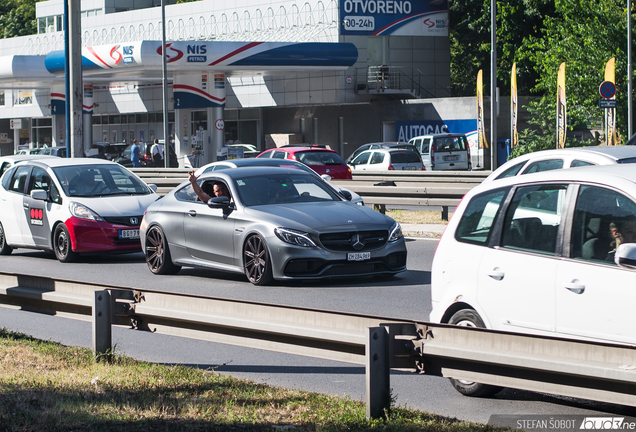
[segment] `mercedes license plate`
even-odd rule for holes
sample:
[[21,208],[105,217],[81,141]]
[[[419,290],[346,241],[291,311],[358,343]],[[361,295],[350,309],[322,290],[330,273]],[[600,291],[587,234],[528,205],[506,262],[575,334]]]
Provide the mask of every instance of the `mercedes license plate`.
[[370,259],[370,252],[360,252],[358,253],[348,253],[347,258],[348,261],[362,261]]
[[140,233],[139,229],[134,229],[130,230],[119,230],[119,238],[122,239],[139,239],[140,237]]
[[414,170],[417,168],[414,166],[405,166],[404,165],[403,170]]
[[452,155],[450,156],[444,156],[444,161],[455,161],[459,160],[459,156],[457,155]]

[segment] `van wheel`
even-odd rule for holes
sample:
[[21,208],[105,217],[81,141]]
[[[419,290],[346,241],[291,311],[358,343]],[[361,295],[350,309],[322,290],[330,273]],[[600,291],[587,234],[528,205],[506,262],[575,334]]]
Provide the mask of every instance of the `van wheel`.
[[[478,383],[465,380],[450,379],[451,383],[457,391],[466,396],[475,397],[482,397],[491,396],[502,390],[502,387]],[[473,309],[464,309],[457,312],[450,318],[449,323],[450,324],[469,327],[482,328],[487,328],[479,315]]]
[[13,248],[6,243],[6,238],[4,230],[2,225],[0,222],[0,255],[8,255],[12,253]]

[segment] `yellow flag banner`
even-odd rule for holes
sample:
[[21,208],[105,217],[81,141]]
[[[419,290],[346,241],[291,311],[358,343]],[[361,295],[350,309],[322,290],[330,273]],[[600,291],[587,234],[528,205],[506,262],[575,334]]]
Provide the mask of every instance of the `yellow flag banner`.
[[518,107],[517,102],[517,90],[516,67],[516,62],[512,65],[511,78],[511,147],[513,148],[519,144],[518,138],[517,121],[517,111]]
[[483,71],[480,69],[477,76],[477,121],[478,149],[484,148],[488,148],[488,144],[485,138],[484,118],[483,103]]
[[[616,129],[615,125],[616,115],[616,109],[612,108],[606,108],[605,111],[605,116],[606,136],[605,136],[607,145],[612,146],[616,145]],[[615,84],[615,58],[611,58],[607,63],[605,69],[605,81],[607,81]],[[617,99],[615,93],[611,100]]]
[[559,66],[557,85],[557,106],[556,129],[557,139],[556,148],[564,148],[566,137],[566,124],[567,119],[566,104],[565,79],[565,61]]

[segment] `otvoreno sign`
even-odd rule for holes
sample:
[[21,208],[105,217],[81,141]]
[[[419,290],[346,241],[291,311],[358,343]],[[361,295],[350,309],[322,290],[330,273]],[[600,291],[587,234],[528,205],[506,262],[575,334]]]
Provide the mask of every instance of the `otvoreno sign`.
[[418,36],[448,36],[448,0],[340,0],[341,35],[395,35]]

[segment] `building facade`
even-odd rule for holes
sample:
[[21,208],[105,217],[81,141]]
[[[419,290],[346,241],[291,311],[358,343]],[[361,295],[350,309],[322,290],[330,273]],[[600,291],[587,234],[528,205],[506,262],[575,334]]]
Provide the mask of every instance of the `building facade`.
[[[406,140],[422,130],[473,133],[476,129],[476,98],[450,99],[450,55],[447,0],[280,0],[200,1],[166,6],[166,56],[168,64],[168,131],[180,157],[196,152],[205,154],[203,161],[213,160],[219,147],[236,140],[265,150],[270,134],[293,134],[303,142],[328,144],[345,157],[364,142]],[[162,30],[160,0],[83,0],[81,24],[83,65],[83,149],[98,141],[115,143],[164,139],[161,42]],[[63,0],[51,0],[37,3],[38,34],[0,41],[0,153],[9,154],[23,147],[66,145],[64,64]]]

